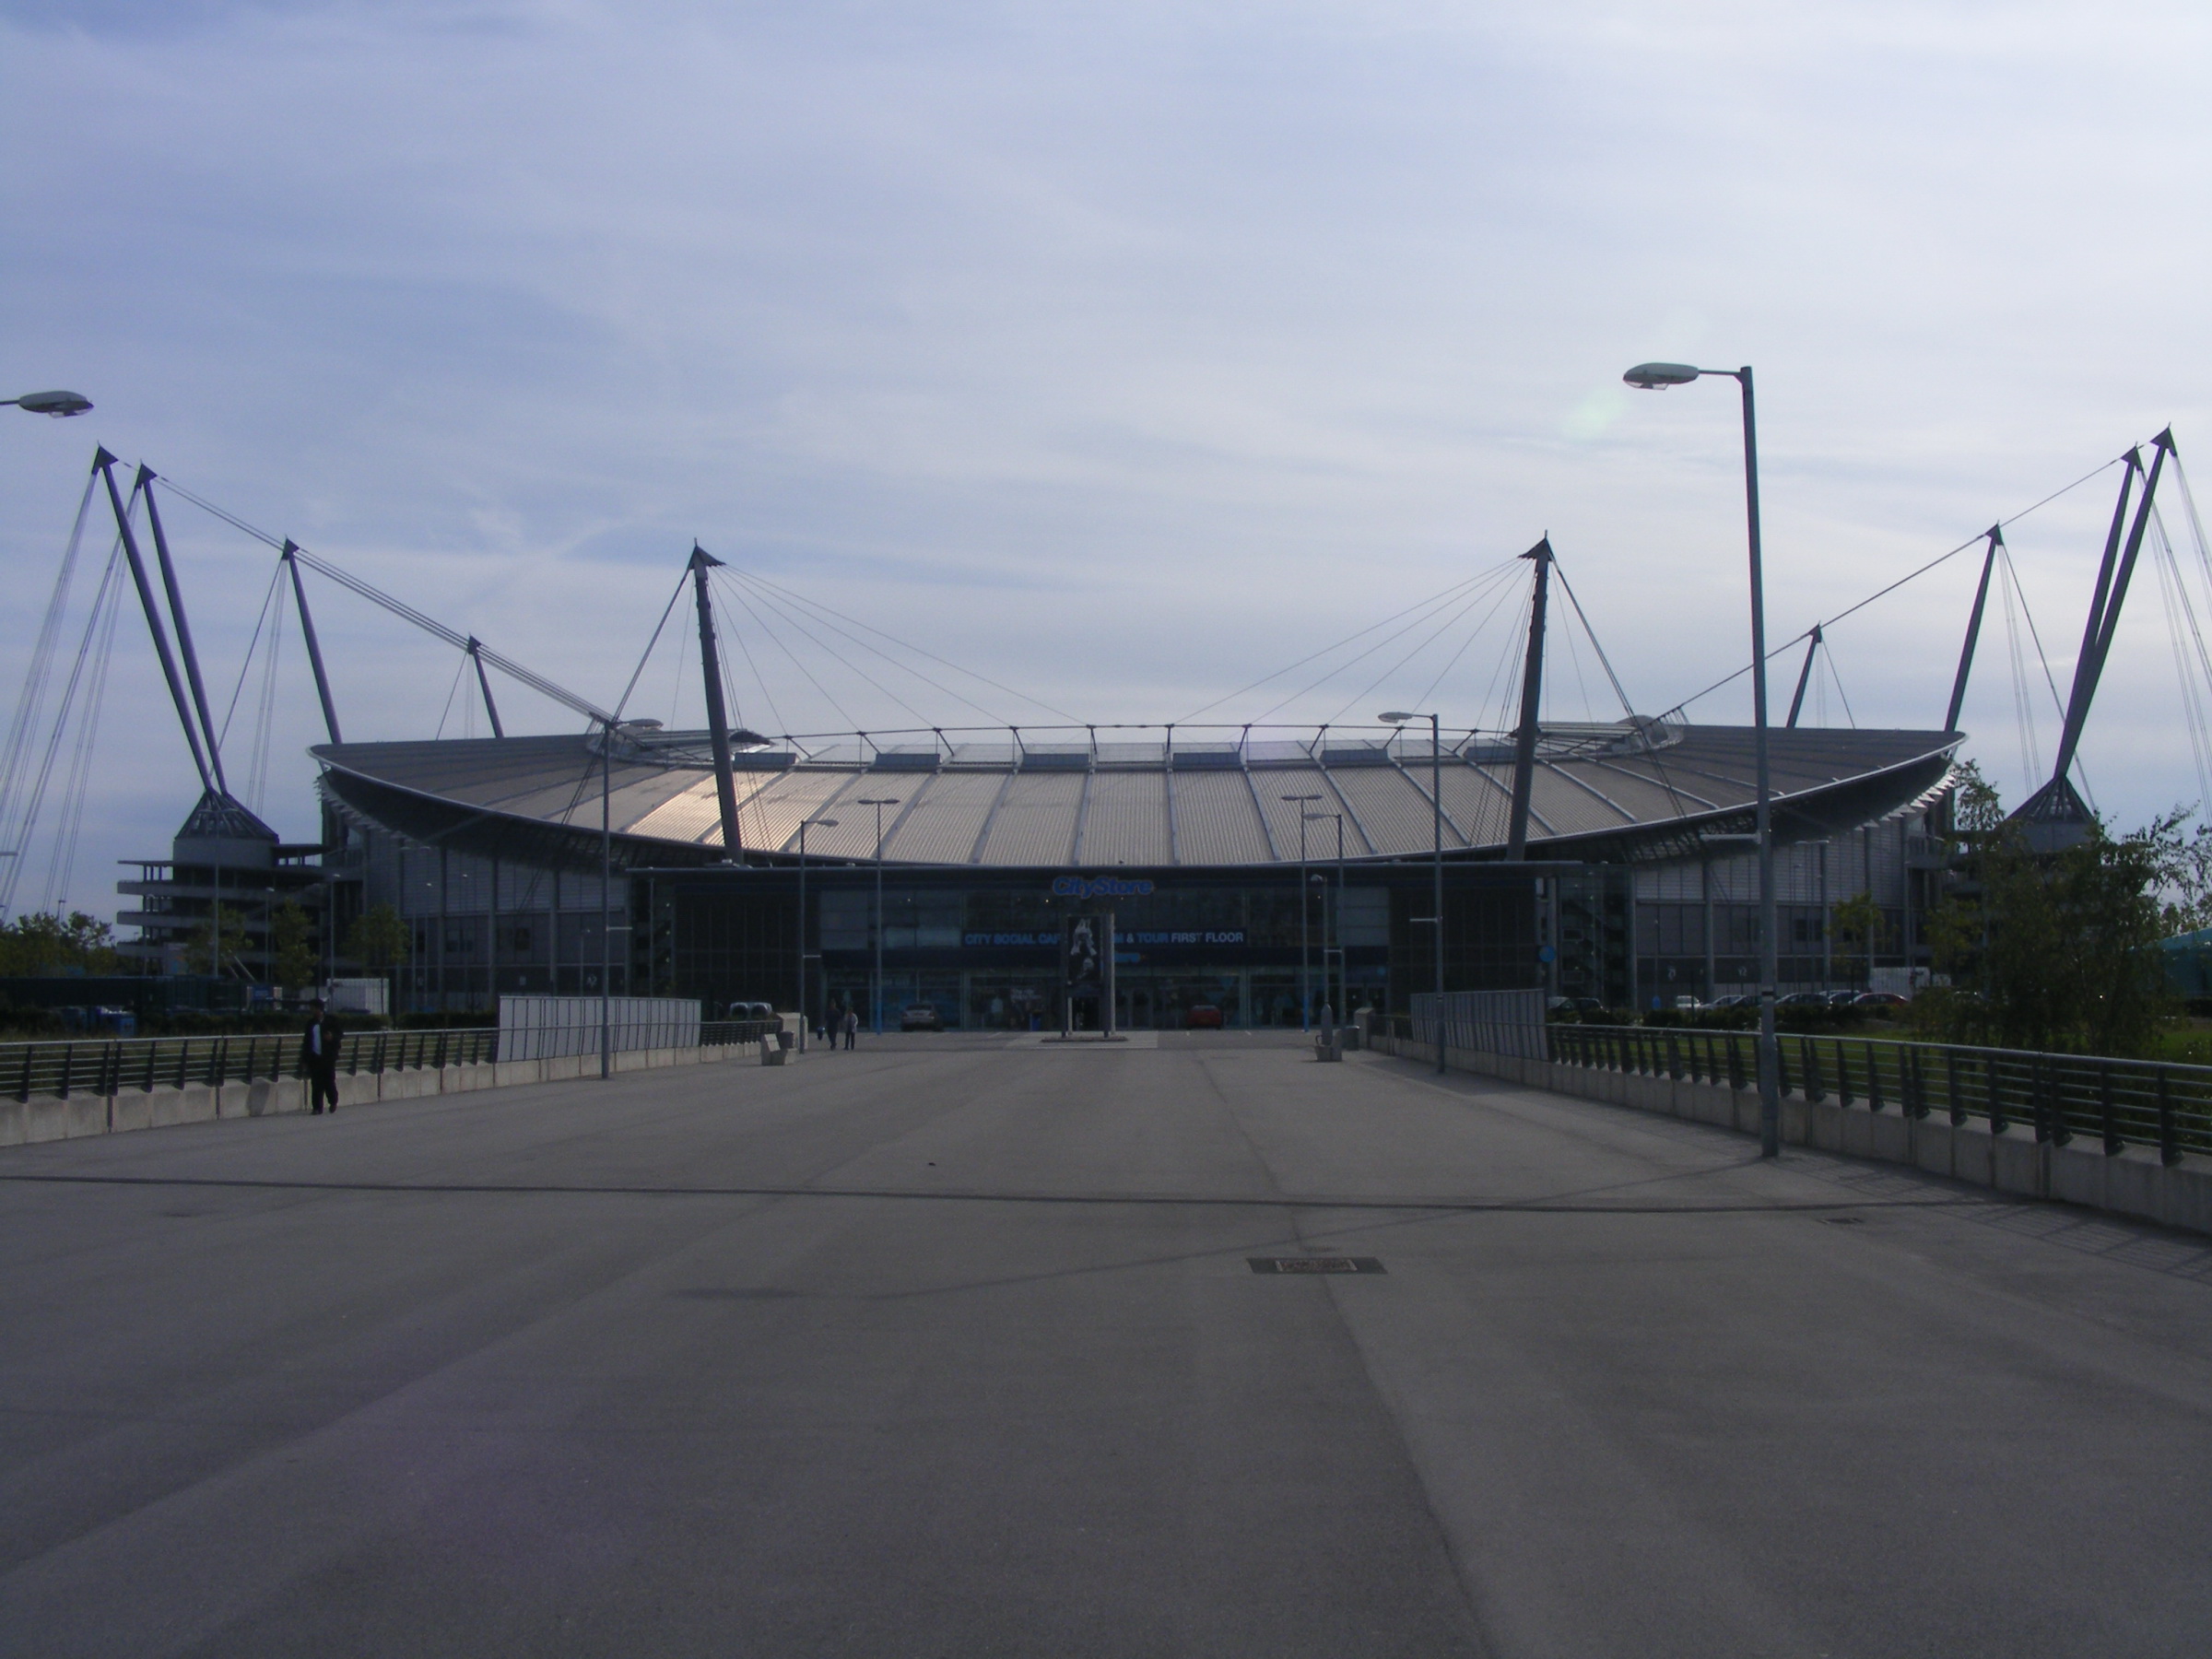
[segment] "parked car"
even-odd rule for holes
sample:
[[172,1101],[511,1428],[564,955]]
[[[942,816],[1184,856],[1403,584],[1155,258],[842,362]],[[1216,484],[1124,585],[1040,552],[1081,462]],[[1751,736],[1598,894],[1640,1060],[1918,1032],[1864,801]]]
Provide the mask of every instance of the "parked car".
[[1699,1005],[1700,1011],[1712,1012],[1731,1009],[1754,1004],[1757,1000],[1753,996],[1742,994],[1728,994]]
[[1837,990],[1826,993],[1826,999],[1829,1006],[1840,1008],[1854,1006],[1858,1000],[1859,994],[1849,990]]
[[1909,999],[1900,994],[1885,991],[1868,991],[1856,994],[1853,999],[1852,1006],[1872,1009],[1887,1009],[1909,1006]]
[[1189,1030],[1207,1029],[1214,1030],[1223,1029],[1225,1023],[1223,1012],[1217,1005],[1196,1004],[1186,1007],[1184,1014],[1184,1027]]
[[936,1007],[930,1003],[915,1003],[904,1006],[900,1016],[900,1030],[914,1031],[918,1030],[939,1031],[943,1030],[943,1020]]
[[1778,997],[1776,1005],[1777,1008],[1824,1008],[1830,1006],[1827,994],[1808,991],[1789,994]]

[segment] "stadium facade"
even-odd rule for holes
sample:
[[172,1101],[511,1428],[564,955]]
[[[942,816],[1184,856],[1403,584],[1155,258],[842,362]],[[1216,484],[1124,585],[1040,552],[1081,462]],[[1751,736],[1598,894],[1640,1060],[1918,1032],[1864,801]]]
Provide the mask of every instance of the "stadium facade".
[[[1441,805],[1447,986],[1528,988],[1629,1006],[1752,988],[1758,967],[1752,732],[1746,728],[1639,721],[1540,728],[1526,778],[1524,857],[1512,858],[1515,736],[1448,731],[1435,763],[1426,725],[1402,733],[1101,728],[884,746],[865,736],[814,748],[743,738],[720,770],[708,735],[627,724],[614,733],[318,747],[335,920],[390,903],[413,931],[401,999],[418,1008],[484,1006],[502,992],[595,992],[606,959],[614,992],[792,1004],[805,971],[808,1007],[931,1005],[948,1027],[1058,1023],[1061,929],[1074,912],[1115,912],[1117,1024],[1173,1027],[1207,1004],[1233,1026],[1297,1025],[1302,998],[1397,1008],[1433,982],[1431,866]],[[1862,982],[1867,967],[1924,964],[1921,927],[1937,860],[1928,844],[1960,733],[1787,728],[1771,732],[1783,990]],[[1834,905],[1865,894],[1883,915],[1871,952],[1832,937]]]

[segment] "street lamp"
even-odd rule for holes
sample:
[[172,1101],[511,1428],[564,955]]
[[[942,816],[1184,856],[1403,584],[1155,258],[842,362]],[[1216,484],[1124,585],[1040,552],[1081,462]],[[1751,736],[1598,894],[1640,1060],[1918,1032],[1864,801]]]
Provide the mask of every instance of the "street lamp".
[[[1431,725],[1432,798],[1433,818],[1433,883],[1434,973],[1436,999],[1436,1070],[1441,1076],[1445,1070],[1443,1007],[1444,980],[1442,819],[1441,798],[1441,717],[1433,712],[1425,716]],[[1424,716],[1412,712],[1384,712],[1377,717],[1383,723],[1398,726]]]
[[875,971],[872,989],[873,1033],[880,1036],[883,1031],[883,940],[884,922],[883,900],[883,808],[900,805],[898,797],[871,797],[855,800],[855,805],[873,807],[876,811],[875,954]]
[[1299,805],[1300,808],[1300,1021],[1301,1030],[1310,1030],[1311,1008],[1309,897],[1308,892],[1306,824],[1312,815],[1303,810],[1306,805],[1324,798],[1321,794],[1282,794],[1283,802]]
[[800,1021],[797,1041],[800,1052],[806,1052],[809,1029],[806,1011],[806,836],[809,827],[836,828],[840,821],[834,818],[801,819],[798,831],[797,1010]]
[[1755,738],[1756,816],[1760,924],[1760,1018],[1758,1062],[1762,1159],[1779,1156],[1779,1054],[1775,1026],[1778,970],[1778,936],[1773,854],[1761,539],[1756,442],[1753,370],[1748,364],[1734,371],[1705,370],[1684,364],[1657,362],[1639,364],[1623,374],[1625,382],[1644,390],[1689,383],[1705,375],[1737,379],[1741,393],[1747,527]]
[[72,417],[87,412],[93,407],[91,402],[77,393],[63,390],[26,394],[20,396],[0,401],[0,406],[18,406],[30,413],[41,414],[57,418]]
[[1335,906],[1331,909],[1324,886],[1324,998],[1328,994],[1328,959],[1333,947],[1337,962],[1337,994],[1333,1006],[1338,1022],[1348,1021],[1348,984],[1344,950],[1341,940],[1341,902],[1343,895],[1344,865],[1343,813],[1303,813],[1305,821],[1334,821],[1335,826],[1336,852],[1336,891]]

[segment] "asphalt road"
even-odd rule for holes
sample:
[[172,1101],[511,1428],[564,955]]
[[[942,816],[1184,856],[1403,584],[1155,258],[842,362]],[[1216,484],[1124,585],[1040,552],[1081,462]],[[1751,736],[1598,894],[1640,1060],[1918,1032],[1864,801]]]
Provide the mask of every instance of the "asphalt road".
[[[1762,1168],[1748,1142],[1720,1132],[1358,1056],[1329,1067],[1286,1042],[1198,1032],[1108,1051],[915,1037],[782,1069],[712,1066],[0,1152],[0,1652],[14,1654],[1677,1655],[2201,1654],[2212,1649],[2212,1260],[2204,1242],[1810,1153]],[[1253,1273],[1248,1257],[1374,1257],[1380,1274]]]

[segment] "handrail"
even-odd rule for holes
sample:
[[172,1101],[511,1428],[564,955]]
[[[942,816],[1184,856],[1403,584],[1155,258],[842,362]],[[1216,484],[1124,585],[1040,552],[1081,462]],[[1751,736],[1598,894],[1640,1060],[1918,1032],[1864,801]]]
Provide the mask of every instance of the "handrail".
[[[73,1039],[0,1043],[0,1096],[24,1103],[35,1096],[67,1098],[73,1094],[112,1095],[127,1091],[304,1077],[305,1038],[297,1032],[277,1034]],[[352,1032],[340,1038],[336,1070],[351,1076],[496,1061],[500,1032],[494,1026],[449,1029]],[[775,1020],[702,1022],[700,1046],[724,1046],[756,1041],[774,1032]]]
[[[2077,1135],[2096,1137],[2108,1156],[2132,1146],[2156,1147],[2167,1165],[2186,1154],[2212,1155],[2212,1067],[2176,1063],[1982,1047],[1881,1037],[1783,1033],[1778,1041],[1782,1091],[1816,1104],[1830,1100],[1878,1112],[1893,1106],[1916,1120],[1940,1111],[1956,1125],[1981,1119],[1994,1135],[2027,1128],[2038,1142],[2065,1146]],[[1552,1063],[1747,1088],[1756,1080],[1756,1033],[1686,1027],[1625,1027],[1559,1023],[1547,1027],[1547,1045]]]

